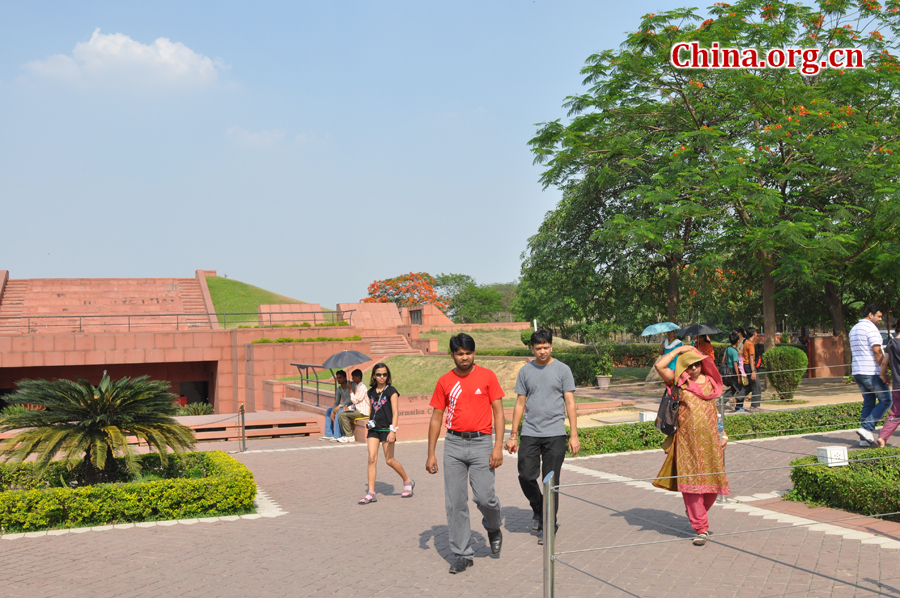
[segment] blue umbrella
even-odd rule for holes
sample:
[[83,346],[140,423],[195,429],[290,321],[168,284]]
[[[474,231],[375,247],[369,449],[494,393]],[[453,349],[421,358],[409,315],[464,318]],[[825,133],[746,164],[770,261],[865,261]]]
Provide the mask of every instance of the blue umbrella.
[[670,322],[662,322],[647,327],[641,334],[641,336],[649,336],[670,331],[680,330],[680,326],[677,325]]

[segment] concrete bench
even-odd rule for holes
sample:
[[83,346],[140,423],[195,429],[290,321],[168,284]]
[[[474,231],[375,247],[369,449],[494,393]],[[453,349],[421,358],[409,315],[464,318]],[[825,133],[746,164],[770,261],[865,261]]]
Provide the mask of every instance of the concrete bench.
[[[246,421],[245,433],[247,438],[270,437],[275,438],[298,435],[308,436],[321,434],[322,430],[317,423],[316,418],[303,418],[299,418]],[[197,424],[189,426],[195,432],[196,440],[236,440],[241,438],[241,427],[236,415],[235,420],[203,424]]]

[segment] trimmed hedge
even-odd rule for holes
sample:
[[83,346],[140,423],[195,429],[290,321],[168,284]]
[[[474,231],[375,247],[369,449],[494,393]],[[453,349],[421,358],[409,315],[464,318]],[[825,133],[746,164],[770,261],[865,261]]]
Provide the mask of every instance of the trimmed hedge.
[[252,344],[269,343],[281,343],[304,342],[317,342],[340,341],[357,341],[362,340],[362,337],[358,335],[338,338],[336,337],[322,337],[300,338],[281,337],[273,340],[265,337],[251,341]]
[[[862,404],[857,402],[837,405],[828,405],[805,409],[725,417],[725,430],[731,441],[753,438],[807,434],[819,431],[830,431],[855,428],[859,426]],[[600,454],[660,448],[664,436],[658,432],[652,422],[622,424],[580,429],[579,434],[583,455]]]
[[[784,497],[788,500],[826,506],[865,515],[900,511],[900,448],[885,448],[853,451],[849,453],[849,465],[840,467],[829,467],[825,465],[814,465],[792,469],[790,476],[794,486],[793,490]],[[816,457],[810,456],[791,461],[791,465],[808,465],[817,462]],[[861,458],[898,457],[874,461],[860,462]],[[892,521],[900,521],[900,516],[895,515],[883,517]]]
[[[615,367],[650,367],[658,357],[659,345],[642,343],[640,344],[611,344],[610,347]],[[580,347],[556,347],[553,353],[554,357],[564,361],[566,356],[588,354],[596,356],[596,352],[592,346],[584,346]],[[532,351],[527,348],[520,349],[478,349],[477,354],[488,356],[521,356],[532,357]]]
[[554,353],[554,358],[565,364],[571,369],[575,383],[580,386],[595,386],[597,374],[600,368],[601,357],[593,353]]
[[[68,486],[76,474],[54,463],[40,476],[29,463],[0,466],[0,483],[5,491],[0,492],[0,531],[5,533],[147,521],[231,515],[252,511],[256,488],[252,473],[240,462],[220,451],[169,456],[167,465],[163,467],[157,453],[140,456],[142,477],[163,477],[153,481],[105,484],[72,488]],[[120,463],[120,471],[124,470],[124,463]]]

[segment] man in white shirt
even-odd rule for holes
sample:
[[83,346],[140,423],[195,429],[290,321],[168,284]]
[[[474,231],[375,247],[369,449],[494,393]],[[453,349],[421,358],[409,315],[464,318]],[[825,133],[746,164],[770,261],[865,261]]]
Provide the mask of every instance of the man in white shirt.
[[874,430],[877,423],[891,407],[892,401],[890,390],[880,375],[882,361],[884,357],[882,350],[882,336],[877,327],[883,316],[881,308],[876,305],[868,305],[863,312],[863,318],[851,330],[849,334],[852,356],[852,374],[863,396],[863,404],[861,416],[861,427],[856,431],[860,438],[860,447],[874,446],[875,442]]
[[351,403],[346,410],[342,411],[339,416],[340,428],[343,434],[337,441],[344,443],[354,441],[353,429],[355,420],[361,417],[369,418],[371,409],[366,386],[362,382],[363,375],[361,369],[356,369],[351,374],[352,380],[351,387],[352,393],[350,399]]

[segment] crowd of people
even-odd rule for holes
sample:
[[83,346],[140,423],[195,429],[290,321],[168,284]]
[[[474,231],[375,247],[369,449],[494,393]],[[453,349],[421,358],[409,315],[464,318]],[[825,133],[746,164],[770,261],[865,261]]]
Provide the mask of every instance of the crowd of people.
[[[451,337],[449,348],[455,367],[438,379],[430,404],[432,408],[425,470],[430,475],[443,471],[449,542],[453,557],[449,573],[462,573],[475,563],[468,503],[470,486],[492,554],[502,552],[500,501],[495,492],[495,472],[503,463],[503,449],[518,456],[518,481],[533,514],[531,528],[543,544],[543,498],[539,480],[554,471],[553,484],[557,486],[566,452],[577,455],[580,450],[574,394],[575,384],[570,368],[552,357],[552,332],[541,328],[530,336],[534,359],[519,370],[515,388],[516,400],[509,439],[505,439],[504,393],[493,371],[475,364],[475,340],[464,332]],[[698,336],[693,346],[685,345],[671,333],[661,345],[655,369],[677,402],[677,428],[662,444],[666,457],[653,485],[682,494],[687,518],[696,534],[694,545],[705,546],[709,535],[708,511],[718,496],[731,493],[723,461],[728,439],[720,423],[716,399],[723,395],[736,412],[743,412],[746,396],[752,397],[747,412],[760,409],[759,357],[756,350],[757,330],[735,327],[729,336],[729,343],[718,365],[709,336]],[[367,421],[368,491],[358,504],[367,505],[376,502],[375,481],[379,446],[387,464],[400,476],[403,486],[402,498],[411,498],[416,485],[393,455],[399,427],[398,395],[386,363],[374,365],[368,389],[362,383],[362,371],[354,370],[349,384],[343,371],[336,373],[338,388],[333,407],[327,410],[325,438],[345,442],[352,438],[355,421],[361,418]],[[894,326],[893,335],[884,343],[877,327],[883,316],[880,307],[867,306],[862,319],[850,332],[853,376],[863,396],[859,446],[883,447],[900,422],[900,385],[900,376],[894,376],[893,393],[888,387],[888,373],[900,369],[900,321]],[[440,469],[435,450],[443,426],[447,429]],[[878,438],[874,433],[876,424],[891,409]]]

